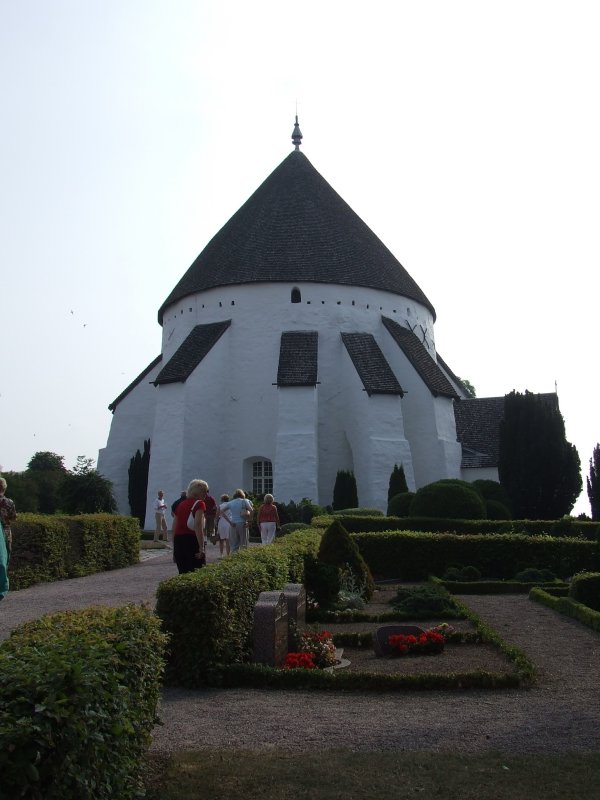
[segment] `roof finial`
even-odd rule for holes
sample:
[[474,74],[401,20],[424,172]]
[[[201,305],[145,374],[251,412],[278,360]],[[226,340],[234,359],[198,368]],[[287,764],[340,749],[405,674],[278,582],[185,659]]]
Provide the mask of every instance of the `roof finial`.
[[297,113],[295,119],[295,123],[292,135],[292,141],[295,147],[295,150],[299,150],[301,142],[303,136],[300,130]]

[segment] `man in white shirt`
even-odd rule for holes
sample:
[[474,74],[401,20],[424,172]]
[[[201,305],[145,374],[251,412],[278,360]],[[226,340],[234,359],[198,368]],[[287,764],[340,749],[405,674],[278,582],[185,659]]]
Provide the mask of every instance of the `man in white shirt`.
[[168,539],[167,533],[168,529],[166,519],[166,513],[167,505],[164,496],[163,490],[158,490],[157,498],[154,502],[155,520],[155,527],[154,542],[161,540],[163,533],[166,542]]

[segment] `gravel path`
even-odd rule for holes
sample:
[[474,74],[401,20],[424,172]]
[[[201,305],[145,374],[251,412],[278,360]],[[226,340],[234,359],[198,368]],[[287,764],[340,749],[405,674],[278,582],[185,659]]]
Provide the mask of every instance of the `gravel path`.
[[[472,752],[491,750],[514,753],[600,752],[600,693],[598,677],[600,635],[521,596],[501,596],[467,596],[460,598],[502,635],[505,640],[523,649],[541,671],[538,684],[530,690],[418,692],[380,694],[322,693],[264,690],[164,690],[160,713],[162,723],[155,730],[152,752],[167,753],[176,749],[231,748],[303,750],[309,749],[396,750]],[[100,604],[115,606],[130,602],[146,602],[153,605],[157,583],[177,572],[169,554],[151,558],[133,567],[93,576],[37,586],[9,594],[0,605],[0,639],[21,622],[51,611]],[[209,561],[216,557],[209,547]]]

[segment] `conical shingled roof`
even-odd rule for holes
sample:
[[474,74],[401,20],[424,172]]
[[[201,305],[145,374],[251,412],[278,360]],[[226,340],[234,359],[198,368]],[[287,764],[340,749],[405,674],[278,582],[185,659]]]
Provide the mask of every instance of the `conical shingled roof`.
[[160,308],[158,317],[161,324],[165,309],[171,304],[189,295],[215,287],[248,283],[277,281],[290,283],[311,282],[365,287],[387,291],[413,299],[429,308],[435,318],[435,310],[423,292],[390,251],[316,170],[301,151],[292,151],[207,245],[187,271]]

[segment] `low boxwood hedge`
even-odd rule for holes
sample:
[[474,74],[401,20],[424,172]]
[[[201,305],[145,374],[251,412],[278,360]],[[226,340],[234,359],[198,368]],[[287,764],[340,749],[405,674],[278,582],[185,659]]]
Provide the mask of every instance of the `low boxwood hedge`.
[[170,634],[169,656],[166,676],[167,682],[188,687],[202,686],[208,682],[211,674],[222,665],[240,662],[249,657],[252,645],[254,607],[260,592],[281,590],[286,582],[303,583],[304,558],[306,554],[316,555],[321,537],[320,532],[310,530],[293,533],[276,540],[272,545],[244,550],[193,573],[172,577],[158,586],[156,612],[162,620],[164,630]]
[[236,664],[223,668],[215,677],[215,685],[226,687],[240,687],[363,692],[372,691],[376,692],[450,690],[518,688],[523,685],[523,680],[517,672],[494,673],[481,670],[459,673],[395,674],[356,672],[337,670],[329,673],[322,670],[292,669],[279,670],[255,664]]
[[[342,521],[349,533],[360,533],[390,531],[405,531],[437,533],[454,533],[458,535],[498,534],[519,533],[534,536],[548,535],[556,537],[578,537],[600,542],[600,523],[567,518],[558,520],[493,520],[489,519],[479,520],[443,519],[420,517],[369,517],[346,515]],[[325,528],[330,524],[335,515],[314,517],[311,523],[312,527]]]
[[160,631],[159,621],[145,608],[130,606],[116,609],[98,608],[52,614],[22,625],[0,647],[0,796],[4,798],[28,797],[37,800],[112,800],[117,797],[126,800],[137,796],[142,759],[150,742],[161,685],[165,637]]
[[520,568],[528,567],[545,568],[564,578],[584,569],[595,569],[599,562],[599,548],[596,542],[570,538],[536,537],[515,534],[490,536],[482,535],[433,534],[409,532],[355,533],[353,537],[376,579],[395,579],[410,581],[426,579],[430,574],[443,575],[447,568],[454,564],[460,563],[473,565],[484,575],[501,579],[511,578]]
[[20,514],[13,526],[13,547],[9,571],[12,590],[21,589],[37,583],[60,580],[128,566],[138,562],[140,538],[139,524],[136,518],[109,514],[97,514],[70,516],[58,516],[34,514]]
[[430,580],[441,585],[453,594],[465,595],[508,594],[528,594],[532,588],[536,586],[549,587],[562,590],[568,593],[568,584],[561,582],[542,583],[538,582],[521,582],[513,580],[483,580],[470,582],[460,581],[451,581],[445,580],[432,576]]
[[573,618],[595,631],[600,632],[600,611],[596,611],[583,604],[578,602],[567,596],[556,596],[553,590],[546,590],[540,587],[536,587],[531,590],[529,594],[529,599],[544,605],[560,613]]
[[570,586],[569,595],[571,599],[584,605],[596,611],[600,611],[600,573],[583,572],[574,576]]

